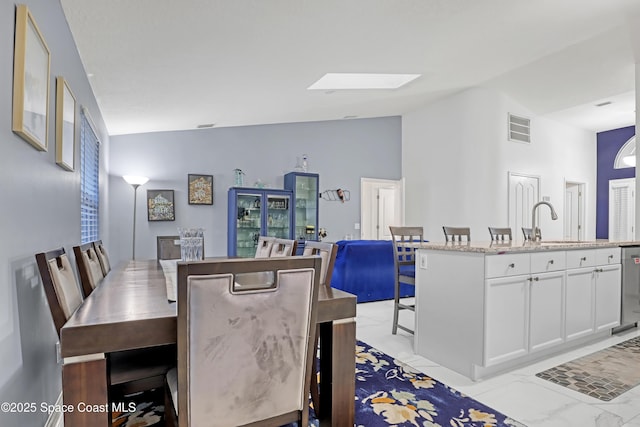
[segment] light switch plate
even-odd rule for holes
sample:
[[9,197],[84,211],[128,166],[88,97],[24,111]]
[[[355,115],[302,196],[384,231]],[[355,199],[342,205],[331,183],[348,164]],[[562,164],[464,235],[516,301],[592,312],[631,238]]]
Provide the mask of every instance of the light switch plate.
[[420,268],[426,270],[427,268],[427,254],[420,254],[419,263]]

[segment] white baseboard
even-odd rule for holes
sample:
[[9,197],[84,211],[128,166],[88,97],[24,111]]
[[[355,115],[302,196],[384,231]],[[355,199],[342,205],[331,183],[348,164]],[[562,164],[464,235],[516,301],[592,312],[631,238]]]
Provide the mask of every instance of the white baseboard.
[[[57,411],[53,411],[49,416],[44,426],[45,427],[64,427],[64,418],[62,413]],[[62,403],[62,391],[57,398],[56,404],[55,402],[56,407],[61,407]]]

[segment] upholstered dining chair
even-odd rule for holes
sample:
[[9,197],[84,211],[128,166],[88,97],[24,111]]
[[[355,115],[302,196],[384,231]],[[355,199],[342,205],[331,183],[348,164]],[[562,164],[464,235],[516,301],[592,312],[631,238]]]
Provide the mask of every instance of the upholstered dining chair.
[[453,242],[458,241],[458,242],[462,241],[462,238],[465,237],[467,242],[470,242],[470,227],[457,227],[443,226],[443,231],[447,242],[451,241]]
[[[317,305],[321,263],[320,257],[288,257],[279,259],[232,259],[221,261],[182,263],[178,264],[178,367],[167,374],[166,425],[183,427],[280,426],[296,420],[300,426],[307,426],[309,406],[308,396],[313,358],[312,346],[316,329]],[[262,273],[261,277],[270,277],[270,281],[259,288],[239,288],[235,286],[236,278],[244,274]]]
[[413,330],[405,326],[399,324],[398,320],[400,310],[406,310],[415,311],[415,304],[408,304],[401,302],[400,291],[400,284],[402,283],[415,286],[415,255],[416,247],[415,243],[419,243],[423,242],[423,227],[407,227],[389,226],[392,237],[394,257],[394,270],[395,274],[394,295],[394,312],[392,330],[392,334],[396,334],[398,328],[413,334]]
[[[109,368],[109,395],[115,398],[163,386],[165,373],[176,363],[176,347],[171,345],[156,348],[118,352],[105,355]],[[59,338],[61,328],[83,302],[82,294],[69,259],[63,247],[49,252],[35,254],[36,261],[55,328]]]
[[512,230],[508,227],[504,228],[494,227],[488,227],[492,242],[497,242],[512,241]]
[[259,236],[255,256],[255,258],[266,258],[270,257],[270,254],[276,237],[263,236]]
[[180,236],[157,236],[157,260],[181,259],[181,255]]
[[103,276],[106,276],[111,269],[109,258],[106,250],[103,245],[102,240],[98,240],[94,242],[93,241],[94,249],[98,257],[99,262],[103,272]]
[[[309,241],[305,242],[302,256],[320,256],[322,262],[322,266],[320,280],[320,284],[329,287],[331,286],[331,279],[337,254],[338,245],[328,242]],[[315,361],[312,366],[311,387],[311,394],[314,410],[319,415],[321,408],[320,409],[319,389],[317,363]],[[318,349],[319,331],[316,331],[316,337],[313,349]],[[317,356],[317,352],[313,353]]]
[[89,296],[98,285],[102,282],[104,275],[100,261],[92,243],[87,243],[83,245],[73,247],[75,257],[83,292],[85,298]]
[[269,257],[271,258],[278,257],[292,256],[296,253],[297,245],[297,240],[283,239],[275,238],[272,247]]

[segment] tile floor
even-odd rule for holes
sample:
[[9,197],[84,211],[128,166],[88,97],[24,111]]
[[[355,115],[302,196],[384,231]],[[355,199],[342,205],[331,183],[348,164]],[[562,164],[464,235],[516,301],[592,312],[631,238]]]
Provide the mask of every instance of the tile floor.
[[[505,414],[531,427],[640,427],[640,385],[607,403],[536,377],[536,373],[640,335],[640,331],[636,328],[618,334],[576,350],[569,351],[500,375],[476,382],[413,353],[413,336],[400,330],[397,335],[391,335],[393,301],[385,301],[357,304],[357,338],[448,385]],[[413,313],[401,310],[401,323],[413,327]]]

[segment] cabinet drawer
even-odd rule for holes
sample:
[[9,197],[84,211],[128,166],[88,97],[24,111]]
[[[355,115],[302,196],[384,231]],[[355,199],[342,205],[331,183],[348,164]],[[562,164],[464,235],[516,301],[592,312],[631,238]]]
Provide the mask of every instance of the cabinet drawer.
[[621,261],[621,249],[618,247],[611,248],[603,248],[597,249],[596,256],[596,261],[597,265],[619,264]]
[[570,250],[566,251],[566,269],[596,266],[596,257],[597,249],[588,249],[586,250]]
[[550,251],[548,252],[544,251],[531,254],[531,273],[540,273],[544,272],[564,270],[566,266],[566,251]]
[[530,258],[529,254],[506,254],[502,255],[490,255],[485,257],[485,277],[489,278],[511,276],[531,273],[530,272]]

